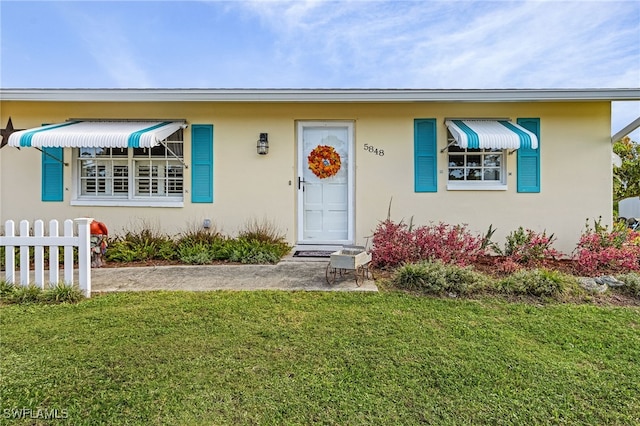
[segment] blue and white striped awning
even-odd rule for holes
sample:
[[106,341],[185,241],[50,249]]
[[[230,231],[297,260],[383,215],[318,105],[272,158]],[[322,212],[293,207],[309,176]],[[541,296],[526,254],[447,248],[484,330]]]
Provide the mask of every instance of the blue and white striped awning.
[[177,121],[68,121],[68,122],[44,126],[15,132],[10,135],[8,145],[16,147],[101,147],[124,148],[150,148],[158,145],[169,136],[181,128],[186,128],[186,123]]
[[507,149],[515,149],[524,148],[537,149],[538,145],[538,139],[536,135],[523,127],[505,120],[446,120],[445,122],[454,139],[456,144],[462,148]]

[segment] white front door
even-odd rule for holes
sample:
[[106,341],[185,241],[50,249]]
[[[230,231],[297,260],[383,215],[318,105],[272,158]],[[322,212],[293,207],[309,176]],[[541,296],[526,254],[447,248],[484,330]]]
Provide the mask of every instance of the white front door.
[[353,149],[353,122],[299,122],[297,127],[298,147],[298,244],[353,244],[354,227],[353,222],[353,167],[352,161]]

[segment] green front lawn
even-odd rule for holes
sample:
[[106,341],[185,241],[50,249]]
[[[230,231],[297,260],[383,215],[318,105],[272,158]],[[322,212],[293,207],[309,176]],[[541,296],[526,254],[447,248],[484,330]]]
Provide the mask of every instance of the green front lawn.
[[[391,293],[260,292],[167,292],[106,294],[72,305],[0,305],[0,423],[19,424],[216,424],[388,424],[640,424],[640,309],[564,304],[543,305],[508,303],[497,299],[467,300],[437,299]],[[15,414],[24,416],[21,422],[9,418]],[[42,419],[53,412],[58,420]]]

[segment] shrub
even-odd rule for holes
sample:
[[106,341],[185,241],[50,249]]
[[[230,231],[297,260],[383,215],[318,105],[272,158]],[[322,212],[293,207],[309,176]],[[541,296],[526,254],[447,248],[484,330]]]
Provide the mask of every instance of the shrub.
[[105,255],[107,261],[129,262],[136,261],[142,261],[156,259],[169,260],[174,258],[174,252],[173,241],[167,236],[151,228],[142,228],[141,230],[128,232],[123,236],[116,237],[109,242],[109,246]]
[[378,224],[373,235],[371,252],[372,256],[371,263],[373,267],[392,268],[406,262],[411,262],[417,260],[411,232],[406,224],[402,222],[396,223],[389,219]]
[[181,262],[189,264],[206,264],[210,263],[214,260],[214,256],[210,250],[210,246],[199,240],[198,242],[186,242],[178,245],[177,252],[177,257]]
[[138,259],[138,254],[134,247],[132,247],[132,244],[120,239],[116,239],[111,241],[105,255],[106,261],[125,262],[132,262]]
[[269,243],[281,243],[285,241],[285,236],[279,229],[275,222],[265,219],[259,220],[254,218],[254,219],[249,220],[245,223],[243,229],[239,230],[238,238],[250,241],[264,242]]
[[254,220],[247,223],[237,239],[231,239],[224,236],[214,228],[204,229],[194,226],[181,233],[175,241],[169,237],[147,228],[136,232],[127,232],[124,236],[114,238],[110,244],[106,256],[107,260],[118,262],[128,262],[158,259],[163,260],[176,260],[189,264],[206,264],[211,263],[215,260],[229,260],[233,262],[250,263],[276,263],[292,249],[286,241],[284,236],[271,221],[264,220],[260,221]]
[[481,237],[472,235],[464,225],[450,225],[443,223],[415,228],[402,222],[396,223],[388,219],[379,224],[374,232],[373,238],[372,257],[372,266],[383,268],[392,268],[407,262],[416,262],[424,260],[431,261],[439,260],[445,263],[463,266],[473,263],[477,258],[485,252],[485,240]]
[[542,297],[558,297],[577,284],[575,277],[553,270],[542,268],[537,269],[521,270],[514,273],[498,282],[497,289],[501,292],[517,295],[528,295]]
[[14,286],[13,292],[9,295],[9,301],[12,303],[17,303],[21,304],[28,303],[35,303],[39,301],[41,296],[42,290],[31,283],[30,285],[26,286]]
[[185,244],[196,243],[213,244],[225,239],[217,230],[215,226],[211,227],[213,228],[206,229],[194,227],[188,230],[181,233],[178,238],[176,242],[177,246]]
[[602,226],[599,220],[594,222],[593,229],[587,223],[574,252],[574,256],[578,273],[591,276],[601,273],[624,272],[640,270],[640,233],[627,228],[622,224],[618,224],[610,231],[607,226]]
[[77,286],[69,285],[63,283],[59,283],[41,292],[40,299],[42,301],[52,303],[76,303],[85,298],[82,292]]
[[279,243],[261,242],[254,240],[247,240],[243,238],[234,239],[229,241],[225,248],[228,260],[232,262],[236,262],[248,264],[273,264],[278,262],[282,256],[290,251],[290,247],[285,243]]
[[423,262],[406,264],[398,268],[395,272],[391,280],[392,285],[397,288],[431,294],[442,294],[453,293],[461,295],[467,294],[483,288],[487,285],[489,278],[467,267],[460,266],[442,263],[440,260],[435,262]]
[[4,280],[0,280],[0,300],[4,301],[9,300],[11,296],[15,289],[15,286],[11,283]]
[[632,272],[616,276],[616,278],[625,283],[625,285],[620,287],[615,287],[623,293],[629,295],[633,297],[640,298],[640,273]]
[[538,233],[530,229],[525,229],[521,226],[517,230],[512,232],[507,236],[505,245],[504,252],[500,253],[519,264],[529,266],[540,264],[544,260],[550,258],[554,259],[560,256],[559,252],[551,247],[555,239],[553,234],[547,236],[545,231]]
[[450,225],[440,222],[439,224],[419,227],[413,232],[413,236],[416,246],[418,254],[418,258],[422,260],[439,260],[445,263],[463,266],[471,264],[476,260],[478,256],[484,253],[483,245],[485,241],[481,237],[472,235],[467,229],[465,225]]
[[28,286],[15,285],[4,281],[0,281],[0,301],[5,303],[22,304],[43,302],[46,303],[76,303],[85,298],[80,289],[76,286],[69,286],[61,283],[44,290],[32,284]]

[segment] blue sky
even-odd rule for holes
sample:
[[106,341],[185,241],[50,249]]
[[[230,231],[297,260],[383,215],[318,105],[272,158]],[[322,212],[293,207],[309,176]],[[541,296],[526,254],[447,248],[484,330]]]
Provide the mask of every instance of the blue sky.
[[[141,87],[180,88],[597,88],[640,88],[640,1],[632,1],[333,1],[125,1],[0,1],[0,85],[5,88],[118,88]],[[640,102],[614,103],[612,131],[616,131],[640,115]]]

